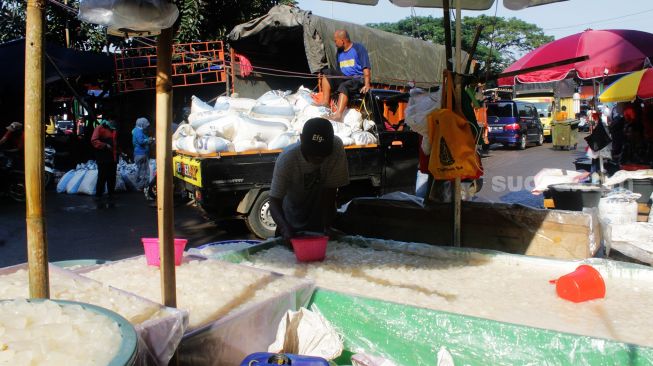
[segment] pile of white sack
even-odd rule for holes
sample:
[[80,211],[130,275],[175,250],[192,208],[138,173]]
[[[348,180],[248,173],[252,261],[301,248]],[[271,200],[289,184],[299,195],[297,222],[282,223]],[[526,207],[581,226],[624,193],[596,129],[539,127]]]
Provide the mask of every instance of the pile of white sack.
[[[241,152],[251,150],[265,150],[282,149],[299,141],[299,136],[306,121],[315,117],[328,118],[330,112],[328,108],[314,105],[309,88],[300,87],[294,94],[277,90],[269,91],[257,99],[229,97],[219,97],[213,107],[193,95],[191,105],[191,113],[188,118],[189,123],[180,125],[173,135],[173,150],[202,154],[221,152]],[[363,119],[362,114],[354,109],[348,109],[345,113],[343,122],[332,121],[335,135],[339,137],[345,146],[354,145],[365,145],[378,143],[377,136],[372,132],[375,125],[373,121]]]
[[[76,168],[69,171],[63,175],[57,184],[57,193],[79,194],[95,195],[98,176],[97,163],[90,159],[87,163],[78,164]],[[115,192],[132,191],[137,191],[137,169],[136,164],[130,164],[120,159],[116,172],[116,183]],[[149,159],[149,183],[154,177],[156,169],[156,163],[155,159]]]

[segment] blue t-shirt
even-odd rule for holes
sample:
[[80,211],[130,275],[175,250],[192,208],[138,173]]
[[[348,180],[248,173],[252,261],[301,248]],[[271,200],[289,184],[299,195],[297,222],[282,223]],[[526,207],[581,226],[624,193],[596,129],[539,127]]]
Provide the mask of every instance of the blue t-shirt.
[[363,76],[363,69],[367,68],[371,68],[367,51],[364,46],[358,43],[353,43],[351,48],[346,51],[337,51],[337,57],[338,67],[345,76]]

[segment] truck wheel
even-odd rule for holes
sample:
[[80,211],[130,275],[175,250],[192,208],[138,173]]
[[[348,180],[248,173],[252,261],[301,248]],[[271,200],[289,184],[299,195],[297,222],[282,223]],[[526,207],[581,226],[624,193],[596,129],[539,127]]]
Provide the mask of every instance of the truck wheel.
[[247,225],[251,232],[255,234],[257,237],[265,239],[274,236],[276,228],[276,224],[272,218],[270,208],[270,197],[268,191],[263,191],[259,196],[253,205],[251,210],[246,219]]

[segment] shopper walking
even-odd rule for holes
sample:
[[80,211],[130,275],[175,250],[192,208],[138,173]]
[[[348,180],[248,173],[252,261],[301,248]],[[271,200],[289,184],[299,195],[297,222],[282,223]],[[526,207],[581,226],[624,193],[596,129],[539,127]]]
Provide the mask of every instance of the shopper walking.
[[137,175],[136,188],[142,191],[149,181],[149,154],[150,144],[155,140],[148,136],[148,128],[150,124],[146,118],[142,117],[136,120],[136,125],[132,132],[132,142],[134,149],[134,156],[133,154],[134,161],[137,167]]
[[113,200],[116,182],[117,156],[118,151],[117,140],[117,123],[114,118],[110,117],[94,129],[92,136],[91,142],[95,155],[98,168],[98,176],[95,196],[97,200],[100,200],[106,188],[109,200]]

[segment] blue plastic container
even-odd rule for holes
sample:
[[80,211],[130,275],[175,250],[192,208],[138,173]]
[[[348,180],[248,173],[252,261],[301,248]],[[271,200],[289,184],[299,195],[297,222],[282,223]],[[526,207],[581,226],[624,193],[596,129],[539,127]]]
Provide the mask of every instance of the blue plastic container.
[[52,264],[56,265],[59,267],[69,269],[75,267],[83,267],[102,264],[108,263],[112,262],[107,260],[93,259],[78,259],[74,260],[68,260],[52,262]]
[[[269,363],[270,358],[279,354],[262,352],[258,352],[248,356],[241,362],[240,366],[250,366],[254,365],[259,366],[274,366],[287,364],[289,363]],[[292,362],[288,365],[297,366],[330,366],[329,362],[323,358],[290,354],[281,354],[280,355],[284,355]]]
[[200,246],[195,249],[203,249],[215,246],[225,245],[239,243],[243,242],[251,245],[255,245],[260,243],[263,241],[259,240],[224,240],[226,241],[221,241],[209,243]]

